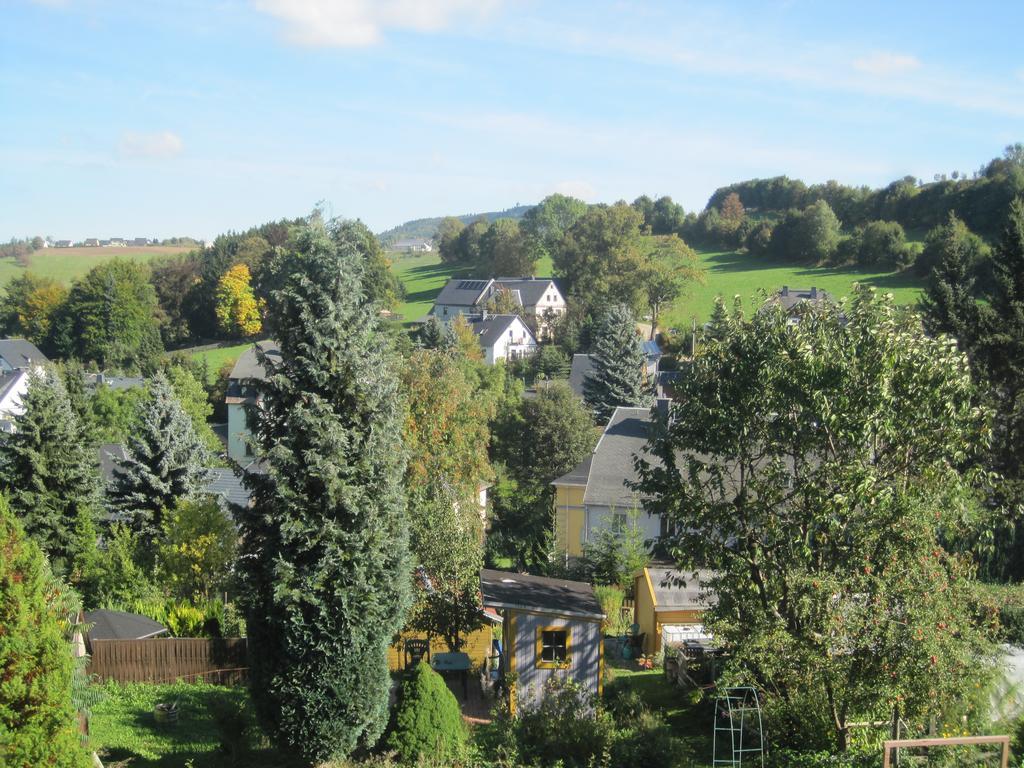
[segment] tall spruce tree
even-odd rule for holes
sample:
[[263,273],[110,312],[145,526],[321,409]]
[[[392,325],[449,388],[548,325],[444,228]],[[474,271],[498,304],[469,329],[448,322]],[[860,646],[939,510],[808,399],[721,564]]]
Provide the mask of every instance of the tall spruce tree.
[[37,546],[25,536],[4,497],[0,494],[0,657],[0,765],[13,767],[48,766],[55,768],[84,768],[90,764],[78,736],[72,699],[72,684],[75,669],[70,644],[64,634],[67,620],[59,609],[62,596]]
[[638,332],[632,311],[624,305],[614,305],[604,314],[596,331],[591,355],[594,368],[584,381],[584,398],[599,422],[607,422],[617,406],[649,407],[653,400],[650,387],[645,380],[645,356],[642,340]]
[[26,533],[33,538],[50,559],[55,573],[69,575],[95,545],[94,521],[98,510],[99,494],[98,460],[88,443],[82,439],[82,424],[72,407],[61,379],[51,370],[41,374],[32,374],[27,392],[23,400],[24,411],[15,420],[15,432],[5,440],[0,440],[0,492],[8,496],[11,508],[21,521]]
[[982,312],[975,298],[973,271],[974,266],[966,229],[952,212],[948,223],[936,237],[933,246],[937,260],[930,275],[929,283],[920,303],[925,328],[930,333],[948,333],[956,336],[964,349],[972,353],[971,358],[976,367],[978,363],[974,348],[981,332]]
[[137,434],[130,439],[124,459],[118,461],[108,496],[108,504],[112,510],[121,515],[133,530],[147,536],[160,535],[164,512],[174,507],[179,500],[192,498],[202,491],[208,477],[209,453],[194,427],[192,420],[182,407],[165,375],[161,372],[152,379],[148,400],[143,405]]
[[279,255],[271,266],[277,288],[268,298],[268,319],[281,350],[280,362],[261,358],[268,372],[254,436],[267,462],[266,474],[248,477],[255,504],[242,514],[242,567],[252,660],[251,687],[260,720],[276,742],[313,762],[342,757],[375,743],[387,724],[390,680],[386,656],[390,641],[403,624],[409,600],[408,536],[402,483],[401,414],[396,367],[380,319],[365,295],[360,247],[345,228],[332,227],[313,217],[288,251]]

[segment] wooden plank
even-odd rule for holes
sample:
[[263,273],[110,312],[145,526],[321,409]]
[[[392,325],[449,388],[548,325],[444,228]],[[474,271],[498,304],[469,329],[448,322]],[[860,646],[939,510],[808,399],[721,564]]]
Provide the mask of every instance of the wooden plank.
[[892,750],[902,748],[919,748],[997,744],[1001,745],[1001,768],[1008,768],[1009,762],[1009,735],[995,735],[993,736],[982,736],[939,738],[909,739],[886,740],[884,743],[883,768],[891,768]]

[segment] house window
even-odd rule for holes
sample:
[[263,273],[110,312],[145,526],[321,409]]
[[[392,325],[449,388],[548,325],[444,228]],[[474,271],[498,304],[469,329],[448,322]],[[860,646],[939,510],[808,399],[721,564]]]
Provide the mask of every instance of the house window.
[[570,631],[568,627],[549,626],[537,628],[537,667],[545,669],[564,669],[570,665]]

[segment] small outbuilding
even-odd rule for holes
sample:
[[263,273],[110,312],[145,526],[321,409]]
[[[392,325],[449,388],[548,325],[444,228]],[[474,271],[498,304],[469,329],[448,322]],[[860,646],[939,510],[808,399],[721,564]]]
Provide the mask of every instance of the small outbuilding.
[[485,569],[481,573],[481,593],[484,607],[496,610],[502,617],[502,651],[500,663],[504,679],[516,681],[508,690],[510,711],[515,712],[517,706],[535,707],[543,695],[546,683],[555,678],[572,679],[593,695],[601,696],[604,661],[601,625],[604,615],[591,585],[587,583]]
[[657,654],[665,644],[680,644],[687,641],[707,641],[709,636],[703,625],[702,615],[714,600],[707,592],[705,583],[712,573],[708,571],[685,573],[669,566],[653,565],[644,569],[635,579],[634,592],[635,599],[634,620],[643,635],[643,653],[651,655]]
[[102,640],[126,640],[145,639],[162,635],[169,631],[162,624],[142,615],[119,611],[109,610],[93,610],[84,612],[84,621],[89,627],[87,634],[89,641]]

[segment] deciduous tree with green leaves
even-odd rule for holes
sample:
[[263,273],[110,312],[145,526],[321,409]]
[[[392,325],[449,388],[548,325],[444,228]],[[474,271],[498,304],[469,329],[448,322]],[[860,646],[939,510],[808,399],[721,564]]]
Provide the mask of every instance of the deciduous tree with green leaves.
[[844,307],[821,306],[791,326],[781,308],[766,308],[748,321],[730,321],[721,339],[707,342],[679,387],[671,419],[656,432],[649,447],[658,461],[636,461],[647,510],[665,517],[674,527],[666,547],[681,569],[710,568],[715,574],[707,583],[717,597],[705,620],[731,655],[726,681],[759,686],[779,740],[814,748],[847,749],[852,722],[904,718],[916,726],[947,713],[965,710],[974,688],[991,669],[992,649],[968,606],[973,566],[942,547],[940,535],[957,535],[973,527],[973,473],[960,474],[985,449],[985,414],[977,408],[967,359],[946,339],[928,337],[917,319],[898,310],[891,298],[861,287]]
[[375,305],[365,299],[362,256],[356,240],[314,215],[268,266],[273,290],[268,297],[268,322],[280,346],[279,362],[258,354],[267,370],[254,436],[266,464],[266,474],[246,476],[253,495],[253,507],[240,513],[242,548],[240,560],[249,644],[252,650],[251,689],[259,718],[275,742],[311,762],[344,758],[356,749],[374,745],[387,724],[390,681],[386,651],[406,618],[410,569],[403,478],[406,463],[401,449],[401,412],[396,364]]

